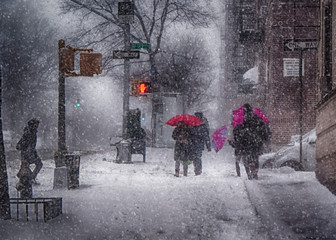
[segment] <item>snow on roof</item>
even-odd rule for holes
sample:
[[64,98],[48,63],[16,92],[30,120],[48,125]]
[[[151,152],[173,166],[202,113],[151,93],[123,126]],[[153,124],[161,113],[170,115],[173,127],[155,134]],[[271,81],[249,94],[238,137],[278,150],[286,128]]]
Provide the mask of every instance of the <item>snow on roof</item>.
[[247,82],[252,82],[256,84],[258,83],[259,77],[259,71],[257,66],[255,67],[254,67],[245,72],[243,76],[244,82],[249,81]]

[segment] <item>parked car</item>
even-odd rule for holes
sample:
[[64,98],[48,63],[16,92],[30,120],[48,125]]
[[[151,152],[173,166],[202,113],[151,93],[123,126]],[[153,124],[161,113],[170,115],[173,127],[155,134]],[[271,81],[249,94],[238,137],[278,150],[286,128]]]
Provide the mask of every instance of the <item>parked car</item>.
[[291,142],[281,148],[276,152],[268,153],[260,156],[259,161],[261,168],[278,168],[286,166],[290,167],[297,171],[314,171],[316,163],[316,129],[312,129],[311,131],[302,136],[302,162],[300,162],[300,139],[299,135],[291,136]]

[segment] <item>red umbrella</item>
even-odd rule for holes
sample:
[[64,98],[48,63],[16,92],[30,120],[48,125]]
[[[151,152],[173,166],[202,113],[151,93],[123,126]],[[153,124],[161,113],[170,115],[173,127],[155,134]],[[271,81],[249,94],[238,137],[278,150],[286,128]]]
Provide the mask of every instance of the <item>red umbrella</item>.
[[[239,125],[241,125],[243,123],[244,115],[244,104],[243,106],[238,109],[237,109],[232,112],[233,114],[233,120],[231,124],[234,126]],[[253,108],[252,110],[258,117],[262,118],[265,123],[269,123],[269,121],[265,114],[261,110],[257,108]]]
[[193,115],[185,114],[180,114],[182,115],[177,115],[167,121],[166,124],[172,126],[176,126],[178,122],[182,121],[186,123],[186,125],[191,126],[195,126],[199,125],[203,123],[202,120]]

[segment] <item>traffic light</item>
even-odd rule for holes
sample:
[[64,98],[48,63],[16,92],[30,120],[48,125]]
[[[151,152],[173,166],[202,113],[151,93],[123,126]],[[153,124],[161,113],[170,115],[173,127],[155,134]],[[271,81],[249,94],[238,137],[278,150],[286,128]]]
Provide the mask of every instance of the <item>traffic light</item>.
[[76,104],[76,105],[77,108],[81,107],[81,104],[79,99],[77,99]]
[[140,94],[144,94],[148,93],[151,87],[149,82],[140,82],[138,86],[138,91]]
[[152,93],[152,89],[151,82],[150,82],[146,80],[132,79],[131,82],[131,87],[130,96],[145,96],[149,93]]
[[83,76],[91,76],[91,78],[94,74],[98,74],[102,73],[102,54],[98,53],[81,53],[80,56],[80,74]]

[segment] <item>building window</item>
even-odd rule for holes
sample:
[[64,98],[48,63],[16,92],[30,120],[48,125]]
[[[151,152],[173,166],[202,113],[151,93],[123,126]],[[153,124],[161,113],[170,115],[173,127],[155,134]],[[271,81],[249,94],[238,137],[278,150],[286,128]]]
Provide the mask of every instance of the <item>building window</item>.
[[241,14],[241,30],[244,31],[251,31],[255,30],[255,22],[254,13],[249,11],[245,11],[243,10]]
[[267,14],[267,6],[261,6],[260,9],[259,16],[260,18],[264,18]]

